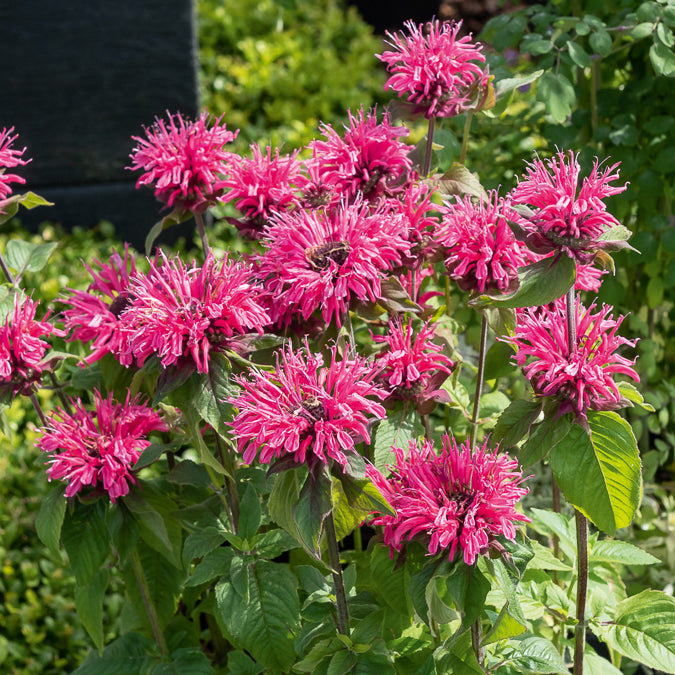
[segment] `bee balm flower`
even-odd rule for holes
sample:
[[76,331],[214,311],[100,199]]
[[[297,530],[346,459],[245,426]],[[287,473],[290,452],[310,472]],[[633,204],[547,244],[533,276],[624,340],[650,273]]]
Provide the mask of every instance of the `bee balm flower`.
[[6,199],[11,193],[10,183],[13,182],[24,184],[25,179],[15,174],[7,173],[5,170],[26,164],[31,160],[25,160],[21,158],[26,148],[19,150],[12,148],[12,144],[16,139],[18,135],[12,135],[14,127],[8,128],[3,128],[0,132],[0,201]]

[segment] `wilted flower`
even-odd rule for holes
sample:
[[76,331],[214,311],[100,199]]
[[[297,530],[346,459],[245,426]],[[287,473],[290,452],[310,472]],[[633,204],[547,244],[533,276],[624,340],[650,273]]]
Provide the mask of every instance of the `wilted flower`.
[[229,190],[220,201],[226,202],[233,201],[236,207],[244,216],[244,220],[234,222],[241,231],[257,238],[273,212],[299,205],[300,199],[297,193],[297,180],[305,181],[301,178],[302,164],[297,158],[297,151],[289,155],[280,156],[278,148],[272,158],[271,147],[267,146],[265,155],[262,154],[258,145],[251,145],[252,157],[248,158],[233,155],[229,167],[229,174],[222,183]]
[[54,334],[60,336],[64,333],[45,321],[35,321],[35,314],[38,303],[22,297],[17,293],[14,297],[14,307],[5,320],[4,325],[0,326],[0,392],[11,391],[12,397],[18,394],[27,395],[32,393],[36,385],[41,379],[43,368],[41,362],[49,344],[40,338]]
[[513,214],[507,201],[499,197],[496,191],[490,191],[487,200],[474,200],[468,195],[446,204],[441,210],[442,219],[435,236],[436,242],[442,247],[445,266],[451,278],[456,281],[461,289],[475,293],[505,293],[515,291],[518,285],[518,268],[525,263],[524,246],[517,241],[507,221]]
[[25,183],[25,179],[15,174],[5,172],[7,169],[26,164],[31,161],[22,159],[25,148],[20,150],[12,148],[12,144],[19,135],[12,135],[14,127],[8,128],[3,128],[0,132],[0,202],[8,197],[11,193],[10,183],[14,182],[22,184]]
[[94,259],[95,270],[84,264],[93,279],[86,291],[70,290],[70,295],[60,299],[63,303],[72,307],[62,313],[66,330],[72,331],[69,341],[91,342],[90,348],[91,354],[84,360],[88,363],[93,363],[108,353],[118,356],[124,343],[120,316],[131,300],[129,293],[130,278],[135,274],[135,259],[130,255],[128,245],[125,245],[124,258],[114,251],[106,264]]
[[137,187],[148,185],[154,186],[156,198],[161,202],[195,213],[200,213],[214,205],[225,189],[222,176],[226,169],[229,152],[224,149],[225,145],[233,140],[238,132],[227,131],[224,122],[221,126],[222,116],[214,119],[205,111],[194,123],[179,114],[168,114],[168,124],[157,117],[153,126],[145,130],[146,138],[132,137],[138,144],[131,153],[132,164],[129,169],[146,171],[136,182]]
[[632,367],[634,362],[615,353],[623,345],[635,346],[636,340],[629,340],[615,334],[625,317],[614,320],[610,314],[612,308],[606,305],[594,314],[595,302],[586,308],[576,299],[576,344],[569,346],[566,307],[563,298],[551,305],[519,311],[516,331],[512,338],[503,338],[517,348],[515,359],[531,383],[537,396],[554,397],[560,401],[560,415],[571,411],[584,419],[588,410],[611,410],[624,407],[628,404],[622,397],[614,380],[615,374],[623,374],[639,382],[639,376]]
[[210,253],[202,267],[193,262],[192,267],[186,267],[178,257],[171,259],[162,254],[161,263],[151,261],[149,274],[135,274],[129,290],[132,300],[122,315],[124,338],[127,344],[121,355],[120,361],[127,366],[135,356],[140,367],[150,355],[156,354],[163,367],[177,364],[184,359],[193,361],[200,373],[208,372],[210,350],[234,348],[233,337],[254,330],[262,334],[262,329],[269,321],[267,314],[259,303],[259,290],[251,280],[251,269],[243,263],[231,261],[226,257],[217,261]]
[[551,251],[562,251],[582,264],[591,262],[599,249],[627,246],[623,241],[609,241],[601,238],[609,229],[620,224],[607,210],[602,199],[623,192],[627,186],[610,186],[611,182],[619,178],[618,163],[600,170],[600,163],[596,160],[590,175],[584,178],[579,187],[580,169],[577,155],[570,153],[558,152],[556,156],[547,160],[537,159],[528,165],[527,173],[510,194],[514,204],[523,204],[533,208],[533,213],[519,222],[524,231],[524,237],[528,245],[537,253],[547,253]]
[[516,510],[515,505],[529,490],[520,486],[523,478],[516,461],[487,448],[487,442],[479,449],[472,452],[469,441],[459,447],[454,439],[444,434],[442,453],[436,456],[431,441],[426,440],[420,449],[413,440],[407,453],[399,448],[393,448],[396,456],[396,466],[390,467],[392,474],[390,478],[385,478],[371,465],[367,469],[370,478],[395,511],[396,515],[377,515],[369,524],[384,526],[384,543],[390,546],[390,553],[401,550],[404,540],[418,540],[427,547],[430,555],[447,552],[451,562],[458,548],[462,549],[464,562],[471,565],[491,548],[500,549],[497,537],[514,540],[516,535],[515,522],[531,520]]
[[239,410],[232,424],[244,462],[251,463],[260,449],[259,462],[267,463],[288,455],[297,463],[307,462],[311,467],[317,460],[326,464],[333,460],[345,467],[357,441],[371,442],[368,427],[372,418],[382,419],[385,415],[384,407],[367,397],[384,398],[385,392],[373,383],[376,372],[368,361],[357,356],[338,359],[335,346],[331,351],[330,363],[325,365],[322,355],[311,353],[306,342],[305,348],[295,351],[290,346],[283,350],[273,373],[254,369],[249,377],[236,378],[244,393],[231,402]]
[[365,113],[362,108],[356,116],[349,113],[349,123],[342,138],[330,125],[322,124],[322,133],[327,140],[314,140],[309,145],[313,152],[313,157],[305,163],[316,165],[320,181],[331,186],[341,195],[351,199],[359,193],[369,199],[392,195],[406,188],[412,178],[412,161],[409,157],[410,147],[398,139],[409,134],[405,127],[392,125],[387,115],[378,124],[376,111]]
[[462,22],[442,23],[435,19],[417,27],[411,20],[404,23],[407,33],[386,34],[393,49],[376,56],[387,65],[388,72],[392,73],[385,85],[385,89],[392,88],[401,97],[407,94],[407,100],[419,110],[424,112],[426,117],[450,117],[460,114],[478,98],[489,81],[488,71],[480,66],[486,61],[480,44],[472,42],[470,36],[457,37]]
[[129,484],[135,482],[133,467],[144,449],[151,444],[146,435],[153,431],[165,431],[166,427],[160,416],[150,408],[127,396],[124,404],[114,403],[111,395],[104,399],[99,392],[94,391],[94,412],[87,411],[80,400],[72,402],[73,410],[72,414],[59,408],[51,413],[46,427],[40,430],[41,435],[37,442],[38,448],[50,454],[48,473],[49,480],[64,480],[69,483],[65,491],[65,497],[71,497],[87,486],[100,487],[107,492],[113,502],[129,493]]
[[411,243],[406,240],[400,216],[384,210],[374,210],[359,201],[351,205],[343,204],[330,210],[298,211],[277,214],[267,231],[264,241],[267,249],[259,261],[259,276],[265,280],[265,288],[270,296],[272,321],[290,324],[293,313],[298,312],[307,321],[315,310],[320,310],[324,321],[328,324],[335,316],[338,326],[353,300],[374,301],[381,296],[381,282],[387,271],[402,263],[402,256],[409,252]]

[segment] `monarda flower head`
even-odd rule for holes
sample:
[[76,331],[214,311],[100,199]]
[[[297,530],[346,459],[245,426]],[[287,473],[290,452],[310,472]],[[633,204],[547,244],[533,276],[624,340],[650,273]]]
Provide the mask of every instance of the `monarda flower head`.
[[[7,169],[11,169],[18,166],[24,165],[31,161],[30,159],[24,160],[22,156],[26,148],[20,149],[11,148],[18,135],[12,135],[14,127],[8,128],[3,128],[0,132],[0,202],[8,197],[11,193],[12,189],[9,184],[13,182],[23,184],[25,183],[25,179],[15,174],[7,172]],[[0,206],[0,213],[2,213],[1,204]]]
[[385,417],[385,410],[375,399],[383,399],[387,393],[373,382],[376,372],[371,363],[358,356],[338,358],[336,347],[332,347],[329,364],[325,364],[322,355],[311,353],[306,342],[304,349],[294,350],[289,346],[282,351],[274,372],[253,370],[249,377],[240,377],[236,380],[245,392],[231,401],[239,411],[231,424],[245,462],[252,463],[259,451],[259,462],[266,463],[289,456],[296,464],[307,463],[312,467],[317,461],[327,465],[332,460],[346,468],[357,441],[370,442],[369,422]]
[[588,410],[613,410],[630,405],[622,397],[614,379],[614,375],[621,374],[639,382],[639,376],[632,367],[634,362],[616,353],[619,348],[626,345],[634,347],[637,340],[628,340],[616,334],[624,318],[613,319],[610,313],[612,308],[606,305],[594,313],[595,302],[586,308],[576,299],[576,344],[569,345],[565,299],[557,300],[553,305],[519,310],[516,331],[512,338],[503,338],[516,348],[515,360],[531,383],[536,396],[556,398],[560,403],[559,414],[572,412],[584,420]]
[[351,200],[359,193],[370,200],[393,195],[405,189],[413,178],[412,161],[409,157],[410,147],[398,139],[409,134],[405,127],[392,125],[386,113],[381,122],[377,121],[377,111],[364,112],[362,108],[356,116],[349,112],[349,126],[345,127],[345,132],[342,137],[329,125],[322,125],[322,133],[327,140],[315,140],[308,144],[314,156],[305,163],[316,165],[320,182],[333,186],[338,194]]
[[462,22],[442,23],[435,19],[425,24],[416,25],[411,21],[404,23],[407,33],[386,34],[393,49],[376,56],[386,64],[390,76],[385,85],[385,89],[391,88],[398,93],[399,97],[406,96],[408,101],[427,117],[450,117],[458,115],[472,105],[490,81],[488,71],[481,66],[486,61],[480,44],[472,42],[470,36],[457,38]]
[[413,440],[407,453],[399,448],[393,448],[396,456],[396,465],[391,467],[391,476],[386,478],[372,466],[367,467],[368,476],[393,508],[397,515],[377,515],[370,521],[370,525],[381,525],[384,529],[384,543],[390,547],[390,554],[401,550],[405,540],[418,540],[427,548],[430,556],[447,552],[450,562],[460,548],[466,565],[473,565],[479,555],[485,555],[491,547],[500,551],[499,536],[512,541],[516,535],[515,523],[531,521],[516,510],[516,504],[529,490],[520,485],[523,479],[517,461],[488,448],[486,443],[479,449],[472,452],[469,441],[459,447],[454,439],[444,434],[442,452],[437,456],[431,441],[425,440],[420,448]]
[[111,395],[104,399],[98,391],[94,391],[94,411],[88,411],[79,399],[72,403],[72,413],[59,408],[51,413],[46,426],[40,430],[37,446],[50,455],[48,473],[49,480],[65,480],[68,484],[65,491],[65,497],[71,497],[87,486],[104,490],[114,503],[118,497],[128,494],[130,484],[135,482],[133,467],[144,449],[151,444],[147,437],[152,431],[165,431],[166,427],[160,416],[150,408],[140,403],[137,398],[130,399],[128,394],[124,403],[114,403]]
[[117,251],[112,253],[107,264],[95,259],[93,267],[85,265],[93,280],[85,291],[69,289],[70,295],[60,298],[61,302],[72,307],[63,311],[64,325],[67,331],[72,331],[69,341],[77,340],[86,343],[91,343],[89,347],[91,353],[84,359],[88,363],[93,363],[109,352],[118,358],[124,342],[120,316],[131,300],[129,293],[130,278],[135,274],[135,261],[126,244],[123,258]]
[[0,327],[0,393],[4,394],[11,393],[11,396],[31,394],[41,379],[44,366],[41,361],[50,345],[41,338],[54,334],[62,337],[63,333],[46,321],[37,321],[35,317],[38,303],[23,297],[17,293],[14,297],[14,306]]
[[225,123],[221,124],[222,116],[214,119],[204,111],[194,123],[179,114],[168,114],[168,124],[157,117],[153,126],[145,130],[146,138],[132,137],[138,144],[131,153],[132,164],[128,169],[144,171],[135,186],[153,185],[156,198],[169,206],[196,213],[200,213],[213,206],[225,190],[222,175],[226,170],[230,153],[223,148],[236,137],[237,132],[227,131]]
[[533,211],[517,222],[522,229],[522,237],[535,252],[544,254],[553,251],[561,251],[583,264],[590,263],[599,250],[626,247],[625,241],[610,241],[602,237],[611,228],[619,225],[618,221],[606,211],[605,198],[623,192],[627,186],[611,186],[611,182],[619,178],[618,163],[601,170],[597,158],[589,176],[582,179],[580,184],[580,167],[577,154],[558,152],[556,156],[547,160],[537,159],[528,165],[526,174],[511,193],[512,203],[528,206]]
[[252,157],[248,158],[232,155],[229,167],[229,173],[222,184],[229,190],[220,201],[227,202],[233,201],[235,206],[244,216],[243,220],[227,219],[235,224],[240,231],[254,238],[259,238],[264,226],[273,212],[285,210],[299,205],[298,180],[303,183],[307,180],[301,176],[303,165],[297,158],[297,151],[289,155],[280,155],[278,148],[273,156],[269,145],[264,155],[257,144],[251,145]]
[[263,242],[267,249],[259,260],[259,275],[264,281],[265,289],[269,296],[271,319],[289,326],[296,313],[306,322],[317,309],[327,324],[334,318],[339,326],[353,301],[376,301],[381,295],[381,281],[389,271],[402,263],[402,257],[409,252],[411,244],[407,239],[401,216],[384,209],[371,209],[369,205],[358,200],[353,205],[342,204],[332,209],[307,211],[303,209],[277,215],[266,230]]
[[236,349],[235,337],[254,330],[260,333],[269,322],[267,313],[259,303],[260,290],[251,279],[251,269],[245,264],[224,258],[217,261],[210,253],[202,267],[195,264],[187,268],[178,257],[169,259],[163,253],[159,261],[151,262],[148,274],[136,273],[129,290],[132,300],[121,316],[126,347],[119,360],[129,366],[135,357],[140,367],[151,355],[157,355],[163,367],[182,364],[184,360],[193,361],[198,371],[208,373],[209,357],[211,350]]
[[524,246],[517,241],[508,223],[514,214],[507,201],[497,195],[497,191],[490,191],[487,200],[474,200],[468,195],[446,204],[441,209],[442,219],[434,237],[441,250],[446,268],[451,278],[456,281],[461,289],[475,294],[488,293],[508,293],[516,290],[518,285],[518,268],[525,263]]

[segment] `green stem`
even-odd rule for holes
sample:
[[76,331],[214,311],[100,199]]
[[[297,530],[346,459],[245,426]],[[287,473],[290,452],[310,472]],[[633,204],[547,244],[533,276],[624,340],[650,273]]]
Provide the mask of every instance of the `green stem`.
[[575,643],[573,675],[583,675],[583,660],[585,644],[586,621],[585,617],[588,577],[588,530],[586,517],[577,510],[575,510],[577,541],[577,597],[576,602],[577,624],[575,628]]
[[470,438],[472,451],[475,449],[479,416],[480,412],[480,401],[483,384],[487,341],[488,322],[486,316],[482,315],[481,331],[478,362],[477,371],[473,410],[471,421],[471,431]]
[[210,250],[204,224],[203,215],[200,213],[195,213],[194,216],[197,227],[198,232],[201,240],[204,256],[207,257],[210,251]]
[[466,161],[467,150],[468,146],[468,139],[470,134],[470,130],[473,114],[473,112],[469,111],[466,114],[466,118],[463,133],[461,152],[459,162],[460,164],[464,165]]
[[593,140],[595,140],[595,135],[598,125],[597,93],[600,87],[600,61],[593,61],[591,64],[590,97],[591,125]]
[[335,591],[337,608],[338,628],[340,634],[349,635],[349,615],[340,559],[336,534],[332,509],[325,520],[324,524],[328,554],[328,560],[332,575]]
[[424,163],[422,171],[422,176],[427,177],[429,173],[431,165],[431,159],[433,143],[433,138],[435,126],[435,116],[431,116],[428,121],[428,128],[425,153]]
[[361,553],[363,550],[362,538],[362,534],[360,526],[354,530],[353,534],[354,548],[356,553]]
[[484,652],[481,645],[482,635],[482,625],[480,617],[471,625],[471,633],[472,647],[482,673],[484,670],[483,665],[484,663]]
[[160,626],[156,609],[153,603],[137,549],[134,549],[131,554],[131,559],[132,569],[138,585],[146,612],[149,619],[154,637],[163,658],[168,657],[169,653],[168,647],[163,633]]

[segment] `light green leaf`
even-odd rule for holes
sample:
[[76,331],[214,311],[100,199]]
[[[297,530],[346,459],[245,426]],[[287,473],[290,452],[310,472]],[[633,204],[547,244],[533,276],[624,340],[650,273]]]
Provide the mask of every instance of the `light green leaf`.
[[595,542],[589,552],[589,562],[594,561],[602,562],[619,563],[631,565],[647,565],[660,563],[659,559],[646,552],[638,547],[627,542],[609,539],[603,539]]
[[572,108],[576,101],[576,93],[574,87],[564,75],[551,72],[547,72],[538,80],[537,93],[537,99],[541,101],[546,105],[551,116],[558,122],[564,122],[572,112]]
[[508,92],[536,81],[545,72],[541,69],[527,75],[518,76],[511,78],[505,78],[496,82],[495,85],[495,93],[498,98]]
[[675,77],[675,53],[661,42],[657,42],[650,47],[649,54],[652,65],[657,75],[663,75],[669,77]]
[[78,616],[97,648],[102,651],[104,642],[103,629],[103,599],[108,585],[109,577],[108,570],[104,568],[99,570],[90,583],[83,586],[75,586],[75,603]]
[[527,637],[521,640],[516,638],[513,642],[518,645],[514,652],[514,656],[511,661],[519,673],[554,673],[562,675],[569,675],[569,671],[564,661],[556,648],[550,641],[540,637]]
[[57,556],[59,556],[59,543],[61,531],[66,509],[66,499],[64,495],[66,484],[59,482],[54,485],[43,499],[40,508],[36,521],[36,529],[39,537],[44,544]]
[[373,452],[374,464],[379,471],[386,474],[388,465],[392,465],[396,463],[395,455],[392,451],[392,446],[407,450],[410,442],[424,433],[420,419],[413,406],[402,406],[391,412],[378,424],[374,439]]
[[584,670],[584,675],[622,675],[622,671],[613,666],[610,661],[588,650],[584,654],[583,658]]
[[612,39],[609,33],[605,30],[601,29],[591,34],[589,38],[589,42],[592,49],[601,56],[606,56],[610,53],[612,45]]
[[583,48],[574,41],[570,40],[567,43],[569,53],[572,60],[578,67],[583,68],[590,67],[591,63],[590,57]]
[[57,243],[48,243],[36,244],[21,240],[10,240],[7,244],[5,254],[6,260],[10,268],[16,270],[19,276],[25,271],[37,272],[43,269],[47,263],[50,256],[57,246]]
[[622,397],[641,407],[649,412],[655,412],[655,408],[650,404],[645,401],[641,393],[631,382],[620,382],[617,386]]

